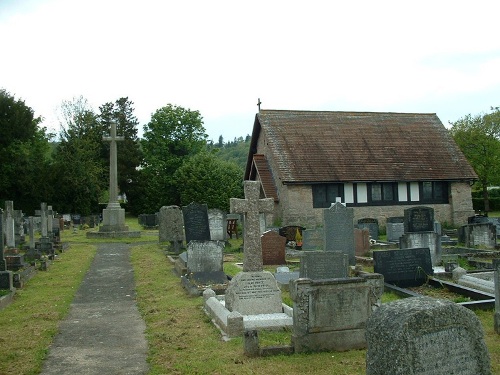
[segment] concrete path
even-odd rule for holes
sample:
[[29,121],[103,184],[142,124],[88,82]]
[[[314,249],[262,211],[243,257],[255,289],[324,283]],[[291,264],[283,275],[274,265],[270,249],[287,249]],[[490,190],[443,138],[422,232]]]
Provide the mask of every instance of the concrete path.
[[146,326],[138,311],[135,301],[133,269],[129,259],[131,245],[120,243],[98,244],[98,250],[91,266],[77,292],[66,320],[60,323],[60,333],[56,336],[42,371],[41,375],[70,374],[97,374],[101,375],[130,374],[138,375],[147,373],[148,367],[146,360],[147,344],[144,333]]

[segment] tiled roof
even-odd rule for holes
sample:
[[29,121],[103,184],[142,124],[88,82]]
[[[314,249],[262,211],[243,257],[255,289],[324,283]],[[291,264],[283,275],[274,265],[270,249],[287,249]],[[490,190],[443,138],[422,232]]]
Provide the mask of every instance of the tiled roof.
[[266,198],[274,198],[275,202],[278,202],[279,200],[276,187],[269,168],[265,155],[258,154],[253,155],[253,160],[255,168],[260,178],[261,184],[264,194]]
[[476,174],[436,114],[423,114],[372,112],[327,112],[305,111],[262,110],[256,116],[245,177],[248,178],[253,154],[263,150],[256,150],[258,137],[264,136],[271,154],[268,158],[273,158],[279,169],[276,173],[283,183],[292,183],[386,181],[459,180],[467,180],[478,179]]

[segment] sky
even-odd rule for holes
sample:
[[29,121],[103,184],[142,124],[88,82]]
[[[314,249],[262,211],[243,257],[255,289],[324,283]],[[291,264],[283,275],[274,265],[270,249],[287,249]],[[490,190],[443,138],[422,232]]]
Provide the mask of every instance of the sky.
[[465,116],[485,113],[500,105],[500,41],[498,27],[500,1],[423,0],[419,1],[355,0],[347,1],[207,0],[0,0],[0,87],[23,101],[44,119],[42,125],[55,132],[60,130],[60,103],[83,96],[97,112],[100,105],[126,96],[132,101],[139,124],[139,136],[155,111],[169,104],[200,112],[209,139],[217,141],[221,134],[225,141],[251,134],[259,97],[262,109],[436,113],[445,126]]

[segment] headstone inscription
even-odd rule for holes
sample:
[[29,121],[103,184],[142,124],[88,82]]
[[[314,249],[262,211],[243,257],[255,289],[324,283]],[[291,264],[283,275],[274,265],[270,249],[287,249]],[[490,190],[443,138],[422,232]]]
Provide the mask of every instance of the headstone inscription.
[[373,251],[374,272],[384,275],[385,283],[393,284],[402,287],[415,286],[419,286],[423,284],[427,281],[427,277],[433,275],[433,271],[430,250],[427,248],[414,248],[410,249],[388,250]]
[[226,237],[226,214],[222,210],[216,209],[208,209],[208,218],[209,224],[210,236],[212,240],[216,240],[225,241]]
[[280,235],[274,231],[268,231],[261,235],[261,241],[262,251],[263,265],[279,265],[286,264],[285,256],[286,252],[285,248],[286,246],[286,238]]
[[367,228],[369,231],[370,237],[374,240],[378,240],[379,238],[379,224],[377,219],[375,218],[363,218],[358,220],[358,224],[357,225],[359,229],[362,229]]
[[335,278],[346,278],[349,274],[349,269],[348,256],[340,252],[310,251],[301,254],[300,269],[300,277],[315,280]]
[[495,296],[495,303],[494,324],[495,333],[500,334],[500,259],[493,259],[494,276]]
[[344,206],[341,202],[337,202],[329,208],[323,210],[324,216],[324,239],[325,251],[338,251],[348,255],[350,265],[355,265],[354,223],[353,222],[354,215],[353,208]]
[[203,241],[211,239],[210,234],[209,222],[208,217],[208,208],[206,204],[198,204],[193,202],[188,205],[182,207],[185,231],[186,241],[188,243],[193,240]]
[[259,217],[261,212],[274,212],[274,198],[259,199],[260,195],[260,181],[244,181],[245,199],[230,198],[230,213],[242,213],[244,217],[244,249],[243,272],[238,273],[230,282],[225,294],[225,306],[231,312],[237,312],[243,315],[252,315],[278,313],[283,311],[281,299],[281,294],[276,281],[271,272],[263,271],[262,250],[260,236],[260,221]]
[[386,375],[390,365],[390,375],[410,375],[425,374],[442,375],[455,374],[460,375],[479,374],[491,374],[489,354],[484,341],[482,326],[474,312],[449,300],[426,297],[411,297],[388,303],[383,304],[369,318],[366,325],[367,350],[366,359],[366,375]]
[[434,232],[434,210],[430,207],[420,206],[418,207],[414,207],[404,210],[404,219],[405,217],[404,225],[405,233],[416,232]]

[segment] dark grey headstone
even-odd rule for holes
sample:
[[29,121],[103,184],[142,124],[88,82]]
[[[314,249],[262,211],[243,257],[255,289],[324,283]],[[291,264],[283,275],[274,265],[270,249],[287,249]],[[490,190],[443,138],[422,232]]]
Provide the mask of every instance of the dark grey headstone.
[[495,303],[494,324],[494,329],[497,334],[500,334],[500,259],[493,259],[494,278],[495,294]]
[[404,210],[404,216],[405,220],[404,225],[405,229],[405,233],[414,232],[430,232],[434,231],[434,210],[430,207],[420,206],[418,207],[414,207]]
[[366,228],[369,230],[370,236],[372,239],[377,240],[379,239],[379,227],[378,220],[375,218],[363,218],[358,220],[358,224],[357,225],[359,229],[363,229]]
[[323,210],[324,214],[324,237],[325,251],[334,251],[341,252],[348,255],[350,265],[355,265],[354,225],[353,220],[354,215],[353,208],[344,206],[341,202],[337,202],[329,208]]
[[491,375],[489,352],[484,341],[483,329],[480,322],[474,312],[453,302],[443,299],[435,299],[427,297],[414,297],[383,304],[368,318],[366,325],[367,352],[366,357],[366,375],[415,375],[419,374],[446,375],[450,374],[463,375]]
[[182,207],[186,240],[187,243],[194,240],[202,241],[211,240],[208,216],[208,209],[206,204],[200,204],[192,203],[187,206]]
[[347,255],[340,252],[310,251],[301,254],[300,271],[300,277],[315,280],[335,278],[344,278],[348,276],[348,272],[349,264]]
[[412,249],[386,250],[373,252],[374,268],[374,272],[382,274],[386,283],[393,284],[401,287],[418,286],[426,282],[428,276],[433,275],[432,261],[429,248],[414,248]]

